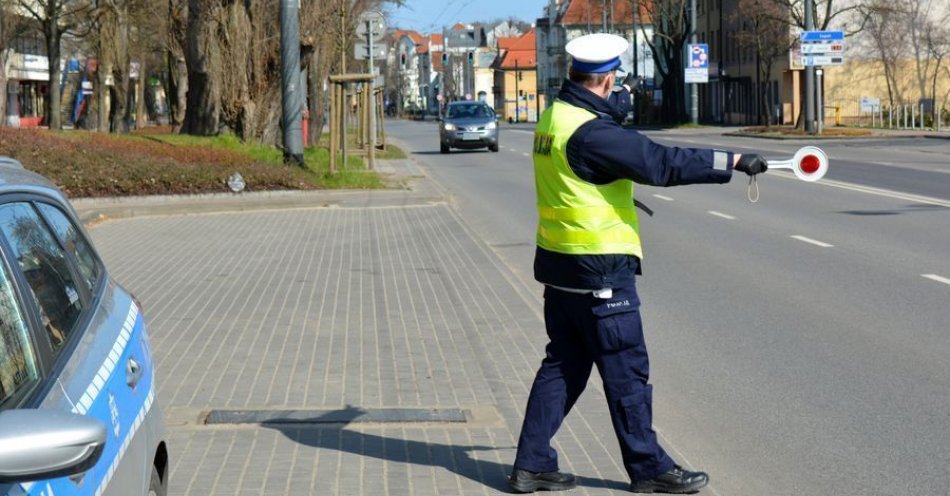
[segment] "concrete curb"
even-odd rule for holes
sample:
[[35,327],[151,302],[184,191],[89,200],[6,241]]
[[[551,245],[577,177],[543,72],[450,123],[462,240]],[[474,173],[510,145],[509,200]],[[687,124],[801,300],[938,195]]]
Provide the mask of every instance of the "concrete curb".
[[361,190],[315,190],[307,191],[291,190],[185,195],[163,195],[72,199],[71,202],[83,224],[89,226],[106,220],[145,216],[222,213],[274,209],[292,209],[342,207],[387,207],[445,203],[444,195],[424,175],[420,175],[418,166],[408,158],[404,159],[380,161],[379,172],[407,185],[401,189]]

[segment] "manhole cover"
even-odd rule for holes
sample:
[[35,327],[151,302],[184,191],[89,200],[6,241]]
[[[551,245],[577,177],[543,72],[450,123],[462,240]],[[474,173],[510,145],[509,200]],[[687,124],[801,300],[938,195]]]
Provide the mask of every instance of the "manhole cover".
[[360,423],[416,423],[423,422],[463,423],[467,421],[465,411],[458,409],[435,409],[391,408],[368,409],[352,408],[353,409],[319,410],[211,410],[204,423],[208,425],[229,424],[337,424]]

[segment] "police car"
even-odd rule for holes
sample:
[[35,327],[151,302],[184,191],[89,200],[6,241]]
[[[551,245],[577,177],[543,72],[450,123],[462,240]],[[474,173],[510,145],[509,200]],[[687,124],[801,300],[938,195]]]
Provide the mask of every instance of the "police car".
[[156,402],[153,368],[147,331],[138,302],[111,279],[64,195],[45,178],[26,170],[15,160],[0,156],[0,495],[95,495],[163,495],[167,493],[169,460],[162,417]]

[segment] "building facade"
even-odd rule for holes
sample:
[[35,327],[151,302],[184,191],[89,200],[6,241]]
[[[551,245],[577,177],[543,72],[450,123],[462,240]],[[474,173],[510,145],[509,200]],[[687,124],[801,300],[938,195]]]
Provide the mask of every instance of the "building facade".
[[538,72],[537,78],[538,84],[537,91],[549,105],[553,101],[567,75],[570,61],[564,48],[569,41],[587,34],[599,32],[609,32],[626,38],[630,43],[628,51],[621,56],[622,68],[645,80],[647,86],[654,86],[655,66],[652,53],[646,41],[654,36],[652,22],[646,8],[634,9],[634,3],[629,1],[605,2],[601,0],[550,0],[544,9],[543,16],[536,20],[536,45]]

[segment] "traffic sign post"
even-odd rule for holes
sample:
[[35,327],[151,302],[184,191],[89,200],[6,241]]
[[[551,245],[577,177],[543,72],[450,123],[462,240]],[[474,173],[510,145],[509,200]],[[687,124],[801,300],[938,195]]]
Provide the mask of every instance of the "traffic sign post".
[[[824,112],[821,101],[821,67],[843,64],[844,58],[843,54],[845,46],[843,31],[819,31],[807,30],[800,33],[801,61],[806,70],[806,110],[810,108],[810,102],[814,101],[812,94],[813,89],[817,95],[817,133],[821,134]],[[817,72],[818,80],[817,87],[811,87],[812,81],[812,70],[816,67],[820,68]],[[806,115],[806,123],[811,124],[811,117]],[[812,27],[807,22],[806,27]]]
[[385,19],[382,13],[375,11],[368,11],[361,14],[357,28],[357,34],[366,39],[366,44],[355,43],[356,58],[367,60],[368,72],[373,78],[367,81],[366,99],[368,123],[365,129],[368,146],[368,164],[370,171],[375,168],[376,139],[377,135],[376,96],[374,89],[375,69],[374,60],[386,58],[386,45],[381,43],[375,44],[373,43],[381,41],[385,34],[386,26]]
[[685,70],[685,83],[708,83],[709,51],[708,44],[688,44],[688,66]]
[[354,55],[357,60],[383,60],[386,58],[387,48],[386,44],[372,44],[360,42],[356,42],[354,45]]
[[844,33],[841,31],[804,31],[800,33],[802,64],[807,67],[812,66],[841,65],[844,60],[844,52],[845,48]]

